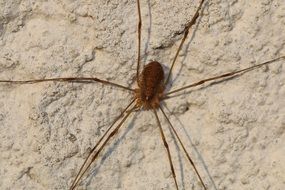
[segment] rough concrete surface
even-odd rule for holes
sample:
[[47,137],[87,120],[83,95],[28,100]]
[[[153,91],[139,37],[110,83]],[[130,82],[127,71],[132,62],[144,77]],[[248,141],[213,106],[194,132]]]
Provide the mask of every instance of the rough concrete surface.
[[[285,60],[279,60],[270,65],[218,83],[204,85],[182,93],[178,96],[167,100],[164,107],[172,123],[177,130],[209,189],[228,190],[281,190],[285,188]],[[0,0],[0,80],[20,80],[59,77],[96,77],[116,82],[131,87],[135,85],[137,41],[137,13],[135,0]],[[0,83],[0,189],[68,189],[88,153],[111,123],[131,100],[132,94],[126,91],[96,83],[65,83],[48,82],[44,83],[15,85]],[[285,55],[285,0],[206,0],[202,13],[186,41],[174,70],[171,80],[174,89],[199,80],[227,72],[240,69]],[[175,189],[167,157],[153,113],[144,111],[133,114],[126,122],[114,140],[109,143],[83,180],[78,189],[108,189],[144,190]],[[142,62],[157,60],[163,64],[166,74],[180,42],[186,23],[190,21],[198,5],[199,0],[141,0],[143,26],[142,31]],[[202,186],[187,159],[169,131],[167,123],[159,113],[170,148],[180,189],[202,190]]]

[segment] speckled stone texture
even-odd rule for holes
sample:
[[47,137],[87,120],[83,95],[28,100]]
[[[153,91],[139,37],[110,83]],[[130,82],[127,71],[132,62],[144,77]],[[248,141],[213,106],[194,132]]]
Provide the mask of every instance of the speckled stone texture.
[[[232,79],[192,89],[166,101],[166,112],[192,157],[209,190],[285,190],[285,59]],[[137,13],[135,0],[0,0],[0,79],[22,80],[56,77],[97,77],[115,82],[131,87],[135,86],[137,39]],[[68,189],[87,155],[107,128],[132,98],[132,94],[126,91],[96,83],[48,83],[18,85],[0,84],[0,190],[21,189]],[[219,74],[240,69],[285,55],[285,0],[206,0],[199,18],[184,45],[171,79],[173,89]],[[137,112],[128,119],[114,140],[109,143],[77,189],[120,190],[171,190],[175,188],[165,150],[152,112]],[[185,25],[192,17],[199,3],[199,0],[141,0],[142,18],[142,63],[157,60],[163,64],[166,74],[182,37]],[[201,185],[191,166],[169,131],[167,123],[159,113],[169,143],[180,189],[191,190],[203,190]]]

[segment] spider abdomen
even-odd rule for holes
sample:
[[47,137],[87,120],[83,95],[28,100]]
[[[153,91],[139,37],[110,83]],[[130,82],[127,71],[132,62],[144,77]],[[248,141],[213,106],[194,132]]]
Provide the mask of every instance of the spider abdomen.
[[157,107],[159,103],[159,99],[163,92],[164,88],[164,72],[162,67],[160,63],[156,61],[152,61],[146,65],[141,73],[139,78],[139,82],[138,87],[139,85],[139,90],[138,95],[141,103],[144,108],[148,109]]

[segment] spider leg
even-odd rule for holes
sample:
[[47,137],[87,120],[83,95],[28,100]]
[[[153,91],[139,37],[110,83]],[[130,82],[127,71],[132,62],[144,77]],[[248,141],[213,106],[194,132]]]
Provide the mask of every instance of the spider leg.
[[156,111],[154,108],[153,111],[155,115],[157,123],[159,127],[160,132],[163,143],[167,151],[168,158],[171,169],[172,175],[174,179],[176,188],[177,190],[179,189],[174,168],[171,155],[168,144],[165,137],[161,124]]
[[[97,143],[92,149],[88,156],[85,160],[79,171],[70,188],[70,190],[74,190],[80,181],[80,180],[86,172],[90,167],[90,166],[95,160],[98,156],[99,154],[111,138],[116,134],[130,114],[131,114],[135,107],[133,106],[128,112],[127,110],[133,103],[136,100],[133,100],[124,110],[115,120],[112,124],[100,139]],[[103,139],[115,124],[125,113],[127,113],[126,114],[116,128],[112,130],[112,131],[109,135],[105,140],[98,150],[96,152],[96,149],[99,145]]]
[[195,24],[197,19],[199,16],[199,11],[200,11],[202,6],[204,2],[204,0],[201,0],[199,5],[193,17],[187,25],[186,24],[184,35],[177,50],[174,58],[171,65],[170,70],[166,79],[165,84],[166,85],[168,84],[172,70],[173,70],[174,64],[175,64],[180,51],[181,51],[183,45],[189,33],[190,28]]
[[184,152],[185,153],[188,160],[194,169],[197,175],[205,190],[207,189],[204,182],[203,181],[193,161],[186,149],[181,140],[178,134],[170,121],[165,112],[162,108],[161,106],[159,107],[164,116],[169,124],[170,127],[174,133],[179,142],[179,143],[181,146]]
[[239,74],[243,74],[252,70],[255,69],[259,68],[265,65],[267,65],[280,60],[285,59],[285,56],[281,56],[281,57],[268,61],[243,69],[237,71],[225,73],[221,75],[205,79],[199,81],[185,86],[169,92],[165,94],[165,98],[163,99],[167,99],[171,97],[168,97],[168,95],[184,90],[189,88],[201,85],[207,82],[211,81],[228,77],[234,76]]
[[141,1],[137,0],[137,8],[139,20],[138,21],[138,41],[137,52],[138,50],[137,59],[137,72],[136,74],[137,82],[139,85],[139,81],[140,65],[140,54],[141,50],[140,52],[141,44],[141,25],[142,27],[141,15],[140,2]]
[[22,80],[0,80],[0,83],[4,83],[21,84],[29,84],[45,82],[65,82],[80,83],[84,83],[84,82],[88,83],[97,82],[113,86],[127,90],[132,91],[134,91],[134,89],[112,82],[106,80],[98,79],[100,78],[82,77],[68,77],[64,78],[54,78],[40,79]]

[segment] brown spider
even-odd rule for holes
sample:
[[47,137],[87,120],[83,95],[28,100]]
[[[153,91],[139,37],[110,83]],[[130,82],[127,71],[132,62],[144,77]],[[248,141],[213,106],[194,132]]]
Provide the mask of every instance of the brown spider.
[[136,79],[138,87],[134,89],[112,82],[92,77],[75,77],[53,78],[42,79],[22,80],[0,80],[1,83],[12,83],[17,84],[36,83],[52,81],[57,82],[98,82],[104,84],[113,86],[127,90],[133,93],[133,99],[130,103],[116,119],[99,140],[92,150],[80,169],[70,188],[71,189],[75,189],[80,182],[83,176],[93,163],[106,145],[117,133],[126,119],[135,111],[144,110],[150,110],[154,113],[160,132],[163,143],[166,149],[170,168],[174,180],[175,188],[179,190],[179,183],[177,182],[175,168],[172,159],[171,153],[169,149],[168,144],[156,110],[160,110],[169,124],[170,128],[174,134],[183,150],[189,162],[192,166],[204,189],[208,188],[195,165],[190,155],[187,151],[183,143],[175,129],[168,118],[162,106],[162,102],[170,97],[169,95],[175,94],[184,90],[197,86],[199,86],[207,82],[223,80],[243,74],[250,71],[283,59],[285,58],[284,56],[249,67],[236,71],[226,73],[194,82],[180,88],[170,91],[165,91],[168,84],[169,85],[171,73],[176,62],[179,54],[192,26],[194,25],[199,17],[202,8],[204,4],[204,0],[201,0],[193,17],[186,25],[184,31],[184,35],[177,50],[171,65],[169,73],[165,76],[162,65],[157,61],[152,61],[144,66],[142,70],[140,65],[141,59],[141,31],[142,23],[141,18],[140,1],[137,0],[137,8],[139,17],[138,28],[138,46],[137,69]]

